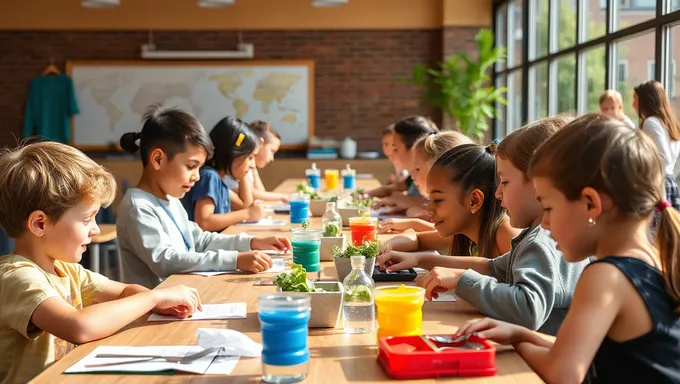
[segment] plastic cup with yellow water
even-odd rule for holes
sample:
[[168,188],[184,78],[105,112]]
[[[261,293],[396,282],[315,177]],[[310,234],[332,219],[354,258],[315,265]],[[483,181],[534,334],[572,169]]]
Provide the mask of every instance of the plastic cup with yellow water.
[[422,308],[424,301],[425,289],[420,287],[400,285],[401,286],[384,286],[375,288],[375,301],[377,308],[377,316],[378,330],[377,334],[378,340],[382,337],[391,336],[401,336],[422,335]]

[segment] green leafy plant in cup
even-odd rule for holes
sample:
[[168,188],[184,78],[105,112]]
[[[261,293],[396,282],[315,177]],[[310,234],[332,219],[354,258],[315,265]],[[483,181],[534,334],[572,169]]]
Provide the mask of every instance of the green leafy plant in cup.
[[347,246],[343,252],[339,247],[335,247],[331,250],[331,254],[333,257],[344,258],[349,258],[352,256],[356,256],[361,255],[368,259],[372,258],[376,258],[380,251],[382,243],[378,241],[366,241],[362,245],[356,246],[351,244]]

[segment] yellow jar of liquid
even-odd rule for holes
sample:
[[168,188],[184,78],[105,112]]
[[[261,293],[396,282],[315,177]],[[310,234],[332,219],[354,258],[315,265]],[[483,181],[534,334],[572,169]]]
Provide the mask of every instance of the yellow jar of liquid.
[[375,291],[375,302],[377,307],[378,339],[387,336],[399,336],[422,335],[422,307],[424,303],[424,299],[425,289],[419,287],[402,285],[400,286],[387,286],[377,287]]

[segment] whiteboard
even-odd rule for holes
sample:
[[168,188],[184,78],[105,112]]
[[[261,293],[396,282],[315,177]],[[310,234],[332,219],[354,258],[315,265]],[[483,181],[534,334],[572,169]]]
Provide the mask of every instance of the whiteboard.
[[225,116],[235,116],[247,122],[263,120],[271,124],[281,135],[283,148],[302,147],[313,134],[314,130],[313,82],[314,78],[314,67],[312,61],[234,62],[158,62],[136,61],[119,62],[103,61],[73,61],[67,63],[67,71],[73,81],[80,112],[73,117],[71,144],[83,150],[105,150],[117,147],[120,138],[124,133],[141,130],[143,114],[150,105],[159,104],[169,107],[178,107],[196,117],[208,132]]

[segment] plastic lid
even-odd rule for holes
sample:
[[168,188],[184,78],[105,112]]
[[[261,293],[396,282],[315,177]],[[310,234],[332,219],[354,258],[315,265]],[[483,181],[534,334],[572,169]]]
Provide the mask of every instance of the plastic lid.
[[311,169],[316,170],[317,168],[316,163],[312,163]]
[[281,292],[277,293],[268,293],[259,295],[258,300],[258,312],[276,310],[299,311],[309,310],[311,297],[307,294],[294,292]]
[[376,296],[403,297],[413,296],[424,297],[425,289],[415,286],[407,286],[403,284],[399,286],[384,286],[376,288]]

